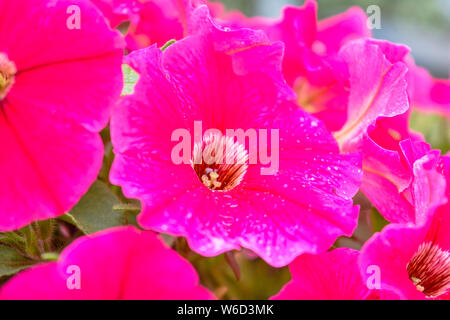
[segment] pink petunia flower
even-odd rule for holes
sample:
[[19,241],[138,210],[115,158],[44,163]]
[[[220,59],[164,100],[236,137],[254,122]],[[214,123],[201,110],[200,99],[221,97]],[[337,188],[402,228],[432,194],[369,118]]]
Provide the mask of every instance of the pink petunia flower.
[[0,165],[0,230],[4,231],[19,228],[33,221],[57,216],[65,213],[79,200],[96,178],[101,166],[103,155],[103,144],[98,133],[108,122],[112,103],[119,97],[122,86],[121,66],[123,42],[119,34],[110,30],[96,9],[86,1],[72,0],[23,0],[11,1],[1,0],[0,5]]
[[[419,172],[420,176],[415,176],[410,193],[417,204],[416,208],[429,210],[433,207],[428,204],[433,203],[436,208],[421,219],[426,221],[419,224],[408,223],[388,226],[382,232],[377,234],[364,245],[359,261],[360,269],[363,276],[367,276],[364,270],[371,266],[375,266],[380,270],[381,288],[396,291],[402,299],[420,299],[429,298],[446,300],[450,298],[450,240],[448,231],[450,226],[450,203],[447,199],[450,195],[450,155],[435,158],[436,152],[430,151],[429,146],[423,143],[401,142],[407,162],[415,161],[413,167],[414,173]],[[394,205],[391,210],[396,211],[399,209]],[[431,179],[438,174],[440,179]],[[395,194],[391,199],[396,200]],[[394,212],[391,216],[398,216]]]
[[409,90],[409,96],[410,94],[412,108],[419,112],[426,113],[437,113],[450,119],[450,79],[437,79],[432,77],[426,69],[416,66],[413,60],[409,59],[408,64],[411,75]]
[[195,269],[184,259],[166,245],[153,232],[143,232],[133,227],[118,227],[80,238],[66,248],[60,256],[58,261],[35,266],[18,274],[3,286],[0,291],[0,300],[12,299],[69,300],[79,299],[86,300],[120,300],[149,299],[156,300],[179,299],[214,299],[213,295],[200,285]]
[[407,87],[410,78],[405,60],[409,51],[408,47],[378,40],[366,39],[352,42],[342,48],[340,54],[349,66],[350,92],[348,110],[348,118],[345,124],[335,135],[343,151],[352,152],[361,151],[363,155],[363,166],[364,176],[361,189],[373,204],[388,221],[399,223],[409,222],[423,224],[439,205],[446,201],[444,178],[437,171],[440,154],[423,142],[423,137],[409,130],[409,119],[410,111]]
[[195,5],[200,5],[206,1],[200,0],[90,0],[101,10],[113,28],[117,27],[123,23],[129,23],[126,37],[127,49],[131,51],[143,48],[153,44],[160,46],[173,39],[178,40],[183,38],[184,36],[187,21],[187,17]]
[[346,65],[338,55],[340,48],[352,40],[371,36],[371,31],[366,27],[367,16],[361,8],[353,7],[341,14],[319,21],[317,19],[317,3],[312,0],[308,0],[302,7],[288,6],[283,9],[280,19],[271,19],[258,17],[248,18],[238,12],[226,12],[214,3],[215,19],[219,24],[232,28],[246,27],[263,30],[272,41],[283,41],[286,47],[283,62],[283,74],[290,86],[294,88],[298,96],[298,104],[305,110],[313,114],[324,122],[331,131],[340,130],[346,120],[346,109],[348,97],[348,83]]
[[380,273],[381,288],[395,292],[403,299],[447,299],[450,295],[450,232],[450,205],[446,204],[440,207],[432,218],[423,226],[396,224],[387,226],[382,232],[374,235],[363,247],[359,261],[362,277],[367,278],[366,269],[371,266],[376,266]]
[[[352,234],[357,224],[358,207],[353,207],[352,198],[357,191],[361,179],[360,154],[340,155],[337,144],[322,123],[286,100],[293,97],[280,72],[283,48],[281,43],[270,43],[264,33],[247,29],[231,30],[215,27],[209,18],[206,6],[195,9],[192,19],[192,28],[196,33],[170,46],[162,53],[155,46],[132,53],[126,60],[140,75],[134,94],[123,99],[113,113],[111,128],[113,145],[116,156],[111,173],[111,182],[122,186],[125,196],[142,200],[143,209],[138,219],[141,226],[160,232],[186,237],[192,249],[206,257],[242,247],[251,249],[273,266],[284,266],[300,254],[321,252],[329,248],[338,236]],[[171,156],[179,138],[173,139],[173,133],[180,129],[187,130],[191,137],[195,136],[195,121],[201,121],[200,138],[206,129],[217,129],[219,133],[205,134],[205,139],[188,142],[188,161],[181,164],[175,164]],[[203,161],[197,162],[207,150],[224,145],[236,158],[244,161],[231,164]],[[259,132],[258,142],[246,143],[225,135],[227,129]],[[279,167],[265,173],[276,161],[264,161],[264,155],[278,156]],[[257,163],[251,163],[254,147],[260,148]],[[266,139],[260,133],[266,129]],[[265,147],[261,141],[270,140]]]
[[312,255],[306,254],[299,257],[291,263],[289,267],[292,275],[292,280],[282,288],[280,292],[271,299],[277,300],[370,300],[393,299],[397,298],[395,294],[387,291],[382,291],[375,288],[370,289],[362,279],[358,267],[357,260],[359,256],[359,252],[355,250],[347,248],[339,248],[334,250],[316,255]]
[[184,28],[186,17],[185,8],[183,4],[184,0],[157,0],[145,1],[141,0],[139,12],[137,19],[132,19],[130,25],[126,38],[127,46],[130,50],[134,50],[147,47],[152,44],[156,44],[160,46],[164,45],[168,40],[174,39],[178,40],[184,37]]
[[349,97],[347,109],[347,120],[341,129],[334,134],[343,151],[361,149],[361,141],[370,127],[374,125],[379,118],[390,118],[407,112],[409,108],[407,89],[407,76],[408,68],[402,59],[410,51],[407,47],[379,40],[366,39],[353,41],[342,48],[339,54],[348,67],[349,79]]
[[139,9],[140,9],[139,0],[88,0],[91,2],[101,11],[112,28],[115,28],[126,21],[138,19]]
[[[363,180],[361,188],[374,205],[387,220],[396,223],[412,223],[421,224],[425,223],[438,207],[447,201],[446,190],[446,178],[439,170],[441,159],[439,150],[431,150],[429,145],[418,140],[414,141],[408,139],[399,143],[400,153],[380,148],[371,152],[364,160],[371,169],[378,165],[378,171],[367,169],[367,175]],[[370,144],[369,140],[366,147]]]
[[295,260],[289,266],[292,276],[292,280],[282,288],[280,292],[273,297],[274,300],[374,300],[395,299],[398,297],[394,293],[383,290],[377,290],[376,287],[369,288],[367,284],[362,280],[359,270],[357,261],[359,256],[359,251],[347,248],[339,248],[334,250],[316,255],[305,254],[299,257]]

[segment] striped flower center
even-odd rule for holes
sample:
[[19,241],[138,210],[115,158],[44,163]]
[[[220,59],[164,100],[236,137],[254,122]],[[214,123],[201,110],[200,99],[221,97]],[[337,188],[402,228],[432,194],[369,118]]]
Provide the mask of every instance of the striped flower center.
[[430,242],[422,243],[408,264],[407,269],[409,277],[419,291],[423,292],[428,297],[432,298],[440,296],[450,289],[450,252],[442,250],[439,246]]
[[234,188],[240,184],[248,168],[248,154],[243,145],[234,141],[232,137],[223,136],[218,134],[212,134],[204,138],[202,142],[194,145],[193,158],[193,167],[201,182],[208,188],[214,191],[228,191]]

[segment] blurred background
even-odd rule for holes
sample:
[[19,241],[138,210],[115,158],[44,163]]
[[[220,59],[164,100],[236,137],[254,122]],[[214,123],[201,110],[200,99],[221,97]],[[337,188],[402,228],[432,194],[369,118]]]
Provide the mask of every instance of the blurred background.
[[[369,5],[378,5],[381,10],[381,29],[372,30],[374,37],[405,44],[410,47],[417,64],[427,68],[435,77],[448,78],[450,66],[450,0],[428,0],[424,1],[412,0],[318,0],[319,9],[318,13],[320,19],[342,12],[354,5],[359,6],[365,11]],[[305,0],[220,0],[229,9],[239,9],[248,16],[256,16],[279,17],[281,8],[286,5],[302,5]]]

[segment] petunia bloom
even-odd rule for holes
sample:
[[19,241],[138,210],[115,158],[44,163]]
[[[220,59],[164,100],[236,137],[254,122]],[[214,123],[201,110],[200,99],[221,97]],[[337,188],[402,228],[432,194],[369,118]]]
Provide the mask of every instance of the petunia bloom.
[[127,49],[131,51],[147,47],[152,44],[156,44],[161,47],[168,41],[174,39],[178,40],[183,38],[186,26],[188,13],[192,10],[193,6],[206,2],[202,0],[90,0],[100,9],[113,28],[115,28],[122,24],[128,23],[126,35]]
[[132,0],[88,0],[91,2],[100,10],[106,19],[109,24],[112,28],[117,28],[121,24],[125,22],[130,20],[134,20],[138,18],[139,6],[140,1]]
[[444,195],[445,188],[444,179],[437,171],[440,153],[423,142],[423,138],[409,129],[410,106],[407,88],[410,79],[405,59],[409,51],[408,47],[378,40],[367,39],[350,42],[341,49],[340,54],[349,66],[350,91],[348,109],[348,118],[344,126],[334,134],[340,144],[341,150],[349,152],[361,151],[363,155],[363,166],[364,176],[361,189],[373,204],[387,220],[397,223],[411,222],[420,224],[426,221],[428,216],[446,199]]
[[306,254],[299,257],[295,260],[289,266],[292,276],[292,280],[282,288],[280,292],[271,299],[277,300],[366,300],[395,299],[396,295],[390,292],[378,290],[373,286],[370,290],[367,284],[363,280],[360,274],[357,262],[359,256],[359,252],[355,250],[347,248],[339,248],[334,250],[316,255],[312,255]]
[[121,66],[123,41],[119,33],[111,31],[96,8],[86,1],[73,0],[23,0],[11,1],[1,0],[0,5],[0,139],[1,143],[0,162],[0,231],[18,229],[33,221],[57,216],[65,213],[77,202],[97,177],[103,158],[103,145],[99,133],[108,122],[112,105],[120,95],[122,84]]
[[[281,68],[283,43],[271,43],[264,33],[248,29],[230,30],[216,27],[210,20],[206,6],[201,6],[194,11],[190,27],[197,32],[170,46],[162,52],[155,46],[132,53],[126,60],[140,75],[134,94],[123,99],[113,113],[111,126],[112,140],[116,157],[111,170],[111,182],[121,186],[127,197],[140,199],[144,205],[138,221],[142,227],[179,236],[185,236],[193,250],[205,256],[211,256],[242,247],[251,249],[273,266],[285,266],[301,253],[317,253],[327,250],[340,235],[352,235],[357,223],[358,207],[353,206],[352,200],[361,181],[360,154],[340,155],[336,142],[320,121],[300,109],[291,101],[293,95],[282,79]],[[189,155],[179,164],[175,164],[171,156],[180,138],[176,134],[181,130],[192,138],[182,155]],[[223,146],[238,160],[230,164],[207,160],[210,151]],[[241,141],[226,131],[248,132],[247,140]],[[253,132],[259,138],[256,143],[251,137]],[[255,160],[255,146],[259,152]],[[194,129],[201,123],[200,131]],[[266,159],[270,153],[273,161]],[[218,129],[207,134],[209,129]]]
[[283,74],[290,86],[295,89],[298,96],[298,104],[305,110],[313,114],[324,122],[329,130],[335,131],[340,129],[346,121],[348,93],[348,83],[346,66],[338,54],[341,48],[352,40],[369,37],[371,33],[366,24],[367,16],[361,8],[353,7],[341,14],[318,21],[317,16],[317,3],[313,0],[307,0],[303,6],[288,6],[283,8],[281,17],[277,19],[271,19],[258,17],[248,18],[237,12],[227,12],[214,3],[215,20],[222,25],[232,28],[246,27],[263,30],[272,41],[283,41],[286,47],[283,62]]
[[198,277],[193,267],[173,250],[169,248],[152,232],[139,231],[136,227],[121,227],[103,231],[77,239],[62,252],[58,261],[35,266],[18,274],[3,286],[0,291],[0,300],[14,299],[27,300],[72,300],[76,299],[89,300],[115,300],[148,299],[155,300],[178,299],[188,300],[193,299],[214,299],[213,295],[199,284]]
[[407,91],[407,66],[401,59],[410,51],[407,47],[379,40],[365,39],[350,42],[341,49],[339,54],[348,67],[349,79],[349,97],[347,109],[347,120],[341,129],[334,134],[339,143],[342,150],[359,150],[361,146],[361,140],[366,134],[368,129],[375,124],[378,118],[388,118],[403,114],[408,111],[409,107]]
[[441,79],[433,78],[426,69],[416,66],[410,58],[409,65],[411,76],[409,91],[411,99],[412,108],[419,112],[426,113],[435,113],[450,118],[450,79]]
[[177,40],[183,38],[184,34],[185,15],[184,8],[181,1],[177,0],[158,0],[146,1],[140,0],[140,5],[138,13],[131,21],[128,32],[126,36],[127,46],[130,50],[134,50],[146,47],[152,44],[156,44],[160,46],[164,45],[167,41],[173,39]]
[[448,231],[450,227],[450,204],[441,206],[425,225],[420,226],[399,224],[389,225],[380,233],[375,234],[363,247],[359,261],[362,277],[368,277],[364,270],[371,266],[376,266],[379,270],[382,289],[390,290],[397,293],[403,299],[448,299],[450,291],[450,235]]

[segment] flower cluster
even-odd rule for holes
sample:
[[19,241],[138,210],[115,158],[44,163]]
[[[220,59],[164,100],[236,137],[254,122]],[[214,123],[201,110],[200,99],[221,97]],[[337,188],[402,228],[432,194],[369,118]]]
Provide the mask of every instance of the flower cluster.
[[[9,276],[0,287],[0,299],[221,299],[218,289],[199,281],[197,261],[225,253],[234,269],[238,269],[232,250],[240,250],[245,260],[258,257],[273,268],[289,267],[292,279],[272,299],[446,299],[450,297],[450,157],[433,148],[409,125],[411,112],[433,112],[444,118],[450,118],[450,80],[435,79],[424,69],[415,65],[408,47],[372,37],[364,11],[357,7],[324,20],[318,20],[316,1],[307,0],[303,6],[284,7],[280,18],[247,17],[238,11],[228,11],[219,3],[197,0],[0,0],[0,222],[0,256],[0,270],[9,255],[18,253],[20,267],[0,276]],[[363,204],[368,202],[386,227],[371,231],[359,251],[340,245],[339,239],[355,237]],[[102,198],[86,199],[99,183],[112,198],[106,214],[94,203]],[[130,92],[121,94],[124,82],[123,71],[137,77]],[[97,216],[100,223],[84,225],[85,218]],[[127,219],[139,203],[137,219]],[[86,202],[88,208],[77,214]]]

